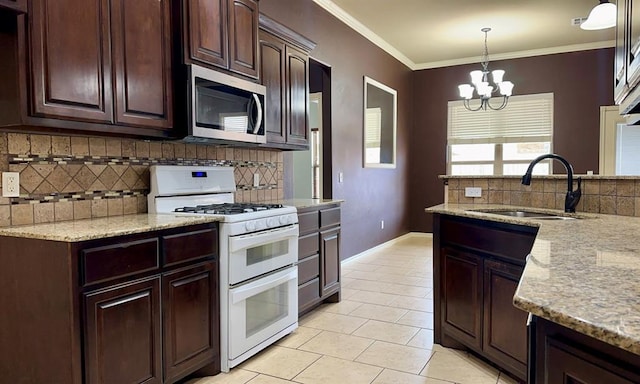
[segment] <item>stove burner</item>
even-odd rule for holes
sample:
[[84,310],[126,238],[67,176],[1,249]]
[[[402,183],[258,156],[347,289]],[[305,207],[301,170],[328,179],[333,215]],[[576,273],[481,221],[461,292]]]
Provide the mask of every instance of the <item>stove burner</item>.
[[283,208],[283,204],[271,204],[249,203],[223,203],[221,204],[200,205],[193,207],[188,207],[176,208],[173,212],[208,214],[216,214],[229,215],[261,211],[271,209]]

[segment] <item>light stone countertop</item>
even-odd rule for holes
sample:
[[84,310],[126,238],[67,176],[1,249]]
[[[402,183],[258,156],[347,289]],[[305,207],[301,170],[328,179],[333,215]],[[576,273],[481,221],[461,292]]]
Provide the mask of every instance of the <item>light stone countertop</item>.
[[299,209],[307,208],[312,207],[320,207],[325,205],[329,205],[339,203],[343,203],[345,200],[337,199],[283,199],[281,200],[274,200],[269,203],[276,203],[288,206],[293,206]]
[[468,211],[476,209],[517,209],[564,214],[560,211],[502,205],[486,205],[443,204],[425,209],[429,212],[540,227],[514,298],[514,305],[523,310],[633,353],[640,355],[640,238],[640,218],[598,214],[577,213],[578,220],[541,220],[500,216],[494,214]]
[[115,216],[111,217],[69,221],[41,224],[7,227],[0,227],[0,236],[7,236],[69,242],[76,242],[101,238],[105,238],[184,226],[220,221],[220,217],[208,215],[198,216],[181,216],[170,214],[133,214],[135,215]]

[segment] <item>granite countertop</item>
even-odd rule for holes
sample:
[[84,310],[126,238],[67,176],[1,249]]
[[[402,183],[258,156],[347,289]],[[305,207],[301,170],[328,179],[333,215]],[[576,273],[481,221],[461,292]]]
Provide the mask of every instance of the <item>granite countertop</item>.
[[69,242],[75,242],[151,231],[197,224],[219,221],[220,216],[179,216],[171,214],[136,214],[134,215],[116,216],[104,218],[100,218],[31,225],[8,227],[0,227],[0,236],[7,236]]
[[501,205],[486,205],[444,204],[425,209],[427,212],[438,213],[540,227],[514,298],[514,305],[523,310],[633,353],[640,355],[640,241],[635,237],[640,231],[640,218],[597,214],[577,214],[578,220],[541,220],[500,216],[490,213],[468,212],[475,209],[518,209],[565,214],[560,211]]
[[275,200],[270,202],[275,203],[282,204],[288,206],[293,206],[299,209],[307,208],[312,207],[319,207],[325,205],[327,205],[345,202],[341,199],[283,199],[281,200]]

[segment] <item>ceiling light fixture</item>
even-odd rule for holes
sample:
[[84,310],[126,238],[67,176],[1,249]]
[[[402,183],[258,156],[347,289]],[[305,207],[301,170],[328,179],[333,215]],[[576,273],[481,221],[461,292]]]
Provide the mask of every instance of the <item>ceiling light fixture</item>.
[[[470,72],[471,80],[471,84],[463,84],[458,86],[465,108],[470,111],[487,110],[487,108],[494,110],[500,110],[506,107],[509,96],[511,96],[514,85],[511,81],[502,81],[505,71],[500,69],[491,71],[492,79],[494,85],[490,85],[488,80],[489,70],[488,71],[489,58],[487,42],[487,35],[491,28],[485,27],[480,30],[485,33],[484,50],[481,64],[483,70],[475,70]],[[502,97],[502,102],[497,108],[490,104],[491,94],[499,90]],[[474,89],[480,97],[480,105],[475,108],[471,108],[469,100],[472,100]]]
[[579,25],[582,30],[597,30],[615,27],[617,15],[616,9],[616,5],[605,0],[600,0],[600,4],[592,9],[586,21]]

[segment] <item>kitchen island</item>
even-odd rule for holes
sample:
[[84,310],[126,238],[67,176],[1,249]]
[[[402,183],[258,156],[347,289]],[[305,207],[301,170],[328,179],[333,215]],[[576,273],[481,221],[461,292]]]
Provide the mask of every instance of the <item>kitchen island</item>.
[[[640,242],[636,237],[640,230],[640,218],[595,214],[575,214],[576,220],[545,220],[500,216],[486,211],[497,210],[532,210],[531,208],[502,205],[488,205],[444,204],[428,208],[427,212],[451,216],[536,227],[538,232],[513,299],[514,306],[539,318],[541,322],[549,322],[559,326],[571,333],[588,336],[588,340],[582,340],[577,337],[562,335],[561,339],[572,347],[559,347],[562,353],[585,354],[579,358],[598,367],[598,361],[606,361],[604,370],[628,380],[610,382],[636,382],[636,376],[624,376],[626,370],[640,369],[640,272]],[[553,351],[547,347],[553,335],[546,338],[539,335],[531,335],[530,339],[529,368],[530,375],[537,372],[537,377],[530,376],[530,382],[553,382],[552,378],[544,381],[542,376],[550,369],[543,366],[544,362],[563,362],[562,357],[545,358],[544,354]],[[542,326],[543,331],[552,329],[546,326]]]

